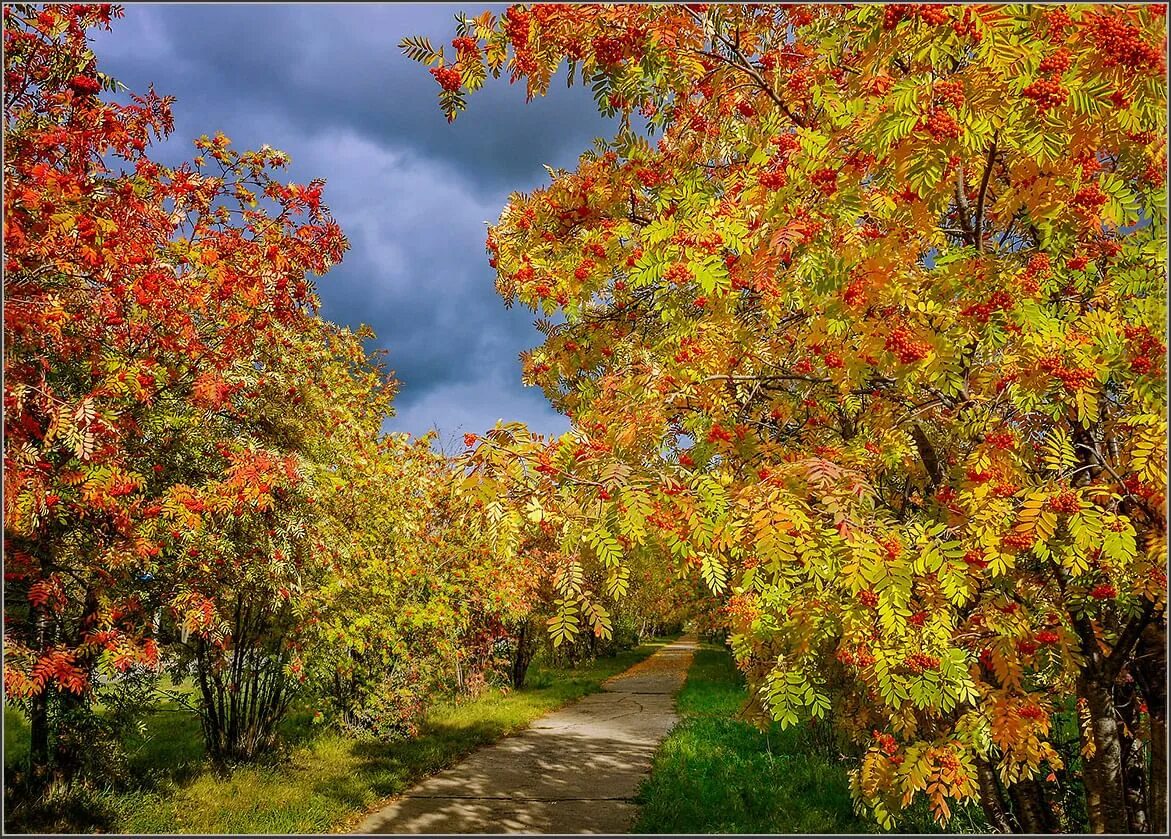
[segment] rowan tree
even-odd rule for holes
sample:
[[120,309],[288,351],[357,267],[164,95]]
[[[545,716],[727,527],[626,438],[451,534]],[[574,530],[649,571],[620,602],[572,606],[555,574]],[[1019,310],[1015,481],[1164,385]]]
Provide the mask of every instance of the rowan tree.
[[[202,708],[213,752],[239,752],[240,739],[220,749],[211,674],[220,679],[224,657],[249,647],[241,629],[254,613],[266,622],[307,558],[302,531],[310,501],[300,459],[307,416],[297,388],[313,375],[304,349],[322,336],[311,278],[338,261],[347,243],[321,201],[321,182],[283,185],[272,176],[289,158],[274,149],[236,152],[222,135],[197,141],[198,158],[173,170],[151,161],[145,149],[171,130],[170,100],[151,92],[120,106],[102,97],[115,83],[97,71],[85,32],[122,14],[108,4],[4,8],[5,143],[5,692],[30,710],[33,764],[42,778],[83,749],[69,739],[64,710],[85,712],[100,685],[135,668],[158,669],[160,632],[170,626],[201,663]],[[238,672],[222,684],[218,694],[240,690]]]
[[[557,72],[591,87],[600,113],[620,116],[620,130],[532,194],[513,194],[486,243],[501,295],[539,312],[544,344],[523,356],[524,373],[575,425],[562,439],[543,440],[514,425],[497,427],[465,460],[488,498],[499,498],[498,532],[513,539],[527,516],[558,539],[567,569],[552,637],[571,637],[582,624],[607,631],[605,600],[628,587],[627,550],[656,544],[727,598],[734,650],[760,710],[785,725],[831,714],[862,748],[853,793],[885,826],[919,797],[945,822],[955,802],[978,797],[992,827],[1032,831],[1074,826],[1055,798],[1073,777],[1055,745],[1054,717],[1076,714],[1089,828],[1114,832],[1157,830],[1165,823],[1166,159],[1165,6],[822,5],[672,5],[566,6],[553,3],[461,18],[451,48],[409,37],[403,53],[432,67],[449,121],[489,76],[525,82],[529,98],[546,93]],[[605,569],[601,587],[582,583],[587,567]]]

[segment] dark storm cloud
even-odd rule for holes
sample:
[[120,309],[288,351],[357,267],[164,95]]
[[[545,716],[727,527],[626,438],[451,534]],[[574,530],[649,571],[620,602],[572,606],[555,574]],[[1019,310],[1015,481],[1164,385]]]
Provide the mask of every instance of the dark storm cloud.
[[[517,352],[540,342],[529,311],[505,308],[495,293],[483,248],[486,222],[495,220],[512,189],[530,189],[546,178],[542,164],[570,166],[596,135],[610,133],[585,91],[560,89],[526,106],[523,89],[498,81],[471,98],[469,111],[449,126],[436,106],[436,86],[425,69],[399,56],[397,42],[406,34],[426,34],[438,45],[451,39],[456,5],[128,5],[125,18],[96,40],[95,49],[104,70],[138,91],[153,82],[160,93],[176,96],[176,132],[159,156],[171,162],[189,158],[192,138],[222,129],[240,148],[269,143],[293,156],[292,179],[327,178],[326,200],[352,243],[344,263],[319,282],[324,315],[340,323],[373,325],[402,386],[390,427],[420,433],[437,424],[447,442],[459,431],[482,431],[499,419],[527,421],[536,431],[557,432],[567,427],[538,392],[521,387]],[[476,14],[483,6],[461,7]]]
[[167,89],[196,112],[251,122],[279,114],[303,134],[309,136],[345,127],[380,143],[406,143],[428,156],[456,164],[478,189],[505,191],[530,181],[541,172],[540,164],[569,165],[607,125],[595,111],[587,89],[555,83],[552,94],[525,105],[523,85],[511,86],[502,78],[471,97],[471,108],[449,126],[436,107],[437,86],[423,67],[402,57],[396,44],[405,35],[428,35],[437,46],[451,41],[456,10],[474,14],[486,7],[501,11],[503,6],[378,4],[218,5],[131,6],[121,27],[132,23],[156,42],[158,52],[169,52],[167,68],[138,60],[139,38],[127,39],[123,53],[109,56],[113,68],[166,70]]

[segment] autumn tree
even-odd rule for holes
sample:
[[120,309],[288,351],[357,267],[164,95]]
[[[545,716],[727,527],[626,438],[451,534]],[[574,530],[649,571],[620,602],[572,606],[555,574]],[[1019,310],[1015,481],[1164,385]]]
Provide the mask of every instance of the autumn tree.
[[272,641],[271,620],[308,557],[303,532],[310,498],[302,467],[304,405],[297,390],[309,375],[307,346],[324,341],[310,277],[339,261],[346,242],[321,201],[321,183],[283,185],[271,175],[289,159],[271,148],[239,153],[221,136],[201,139],[194,162],[169,170],[146,156],[148,145],[171,130],[170,100],[150,93],[119,105],[102,97],[115,83],[97,71],[85,32],[122,14],[116,6],[5,6],[5,409],[5,691],[30,711],[33,765],[42,777],[85,747],[70,737],[65,711],[85,711],[102,683],[116,682],[132,669],[160,667],[160,635],[168,626],[199,664],[201,707],[212,752],[218,756],[254,751],[223,718],[216,702],[241,692],[245,670],[275,680],[284,655],[252,643],[250,634]]
[[[886,825],[920,797],[945,822],[955,802],[978,797],[993,828],[1031,831],[1078,827],[1055,799],[1074,777],[1055,745],[1054,719],[1074,715],[1090,829],[1113,832],[1160,830],[1166,822],[1165,565],[1166,6],[823,5],[672,5],[566,6],[554,3],[461,19],[450,47],[408,37],[403,53],[430,66],[449,120],[490,76],[524,82],[529,97],[546,93],[557,72],[591,87],[600,112],[621,118],[618,132],[532,194],[514,194],[486,241],[501,296],[538,311],[545,343],[523,356],[525,383],[539,385],[575,428],[557,441],[501,426],[466,457],[487,498],[504,498],[497,530],[516,535],[526,519],[545,522],[566,558],[554,638],[609,624],[603,601],[628,587],[627,551],[653,543],[727,597],[736,655],[760,710],[783,724],[832,715],[861,749],[852,783],[857,800]],[[591,587],[579,568],[605,569]]]

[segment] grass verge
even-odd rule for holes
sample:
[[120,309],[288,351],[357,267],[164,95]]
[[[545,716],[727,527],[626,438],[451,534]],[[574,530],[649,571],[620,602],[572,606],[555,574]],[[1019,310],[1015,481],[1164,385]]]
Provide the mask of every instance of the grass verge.
[[[640,815],[632,831],[638,833],[817,833],[832,834],[880,832],[876,825],[854,814],[848,783],[846,763],[813,746],[811,736],[799,727],[783,731],[776,725],[766,732],[736,718],[746,699],[744,684],[729,651],[721,646],[701,643],[677,701],[681,720],[659,747],[651,773],[639,792]],[[902,829],[911,832],[940,832],[924,811],[910,812]],[[972,829],[971,825],[952,824],[954,830]]]
[[[418,780],[454,763],[477,747],[523,728],[544,714],[599,689],[602,682],[650,655],[667,642],[659,640],[570,669],[533,665],[526,688],[505,693],[494,689],[469,702],[436,704],[415,739],[388,743],[369,738],[356,739],[310,725],[306,712],[291,715],[284,729],[287,751],[269,765],[240,767],[223,777],[213,772],[204,759],[198,721],[178,710],[161,710],[148,718],[145,735],[131,744],[131,773],[142,780],[131,790],[102,792],[85,798],[93,825],[46,824],[35,829],[47,831],[102,830],[123,833],[317,833],[351,827],[378,803],[402,792]],[[20,716],[6,708],[5,727],[10,749],[28,734]]]

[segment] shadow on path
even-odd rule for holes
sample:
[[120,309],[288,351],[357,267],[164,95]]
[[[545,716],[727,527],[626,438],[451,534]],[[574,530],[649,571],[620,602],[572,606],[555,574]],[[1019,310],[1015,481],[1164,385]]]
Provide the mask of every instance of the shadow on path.
[[359,824],[354,833],[622,833],[628,831],[637,813],[633,799],[642,778],[649,772],[656,747],[676,722],[674,698],[684,681],[696,647],[694,637],[679,639],[638,664],[604,683],[603,690],[542,718],[527,729],[473,753],[463,761],[427,779]]

